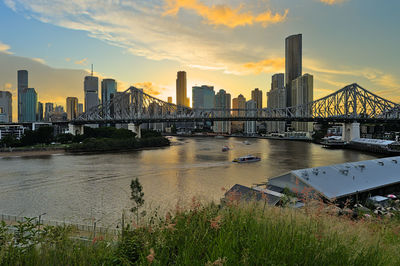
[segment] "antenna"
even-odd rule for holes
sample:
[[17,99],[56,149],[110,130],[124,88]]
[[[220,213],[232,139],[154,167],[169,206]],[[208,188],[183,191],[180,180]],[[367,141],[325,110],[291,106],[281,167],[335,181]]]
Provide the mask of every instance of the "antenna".
[[93,64],[91,64],[91,76],[93,76]]

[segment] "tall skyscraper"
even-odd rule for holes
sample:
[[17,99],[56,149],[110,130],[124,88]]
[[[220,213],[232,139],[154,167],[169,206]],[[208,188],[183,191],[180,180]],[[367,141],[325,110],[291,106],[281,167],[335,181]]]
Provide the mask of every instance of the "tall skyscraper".
[[18,122],[23,122],[22,113],[22,96],[23,90],[28,88],[28,71],[26,70],[18,70],[17,74],[18,88],[18,96],[17,94],[18,102]]
[[82,110],[84,110],[83,105],[82,103],[78,103],[78,116],[82,114],[83,114],[84,111]]
[[[272,76],[271,89],[267,94],[267,108],[285,108],[287,104],[286,99],[286,92],[284,82],[284,73],[279,73]],[[267,124],[267,132],[280,133],[284,133],[285,131],[286,123],[282,121],[268,121]]]
[[77,118],[78,114],[78,98],[74,97],[67,97],[66,100],[67,118],[68,120],[72,120]]
[[[232,112],[232,115],[238,117],[244,117],[246,112],[244,110],[246,107],[246,98],[241,94],[236,98],[232,99],[232,108],[235,109],[244,109],[239,111],[237,110]],[[244,126],[244,122],[242,121],[233,121],[231,125],[231,127],[232,133],[237,132],[243,132]]]
[[26,88],[22,91],[21,96],[21,104],[22,102],[21,109],[22,107],[21,114],[21,121],[19,122],[35,122],[36,120],[38,104],[37,103],[37,94],[34,88]]
[[184,71],[180,71],[177,73],[176,86],[176,104],[181,106],[185,106],[189,107],[189,100],[187,97],[187,83],[186,72]]
[[[257,113],[257,111],[255,110],[253,110],[257,108],[257,102],[253,100],[248,100],[250,101],[247,101],[245,106],[246,108],[246,116],[249,117],[255,117]],[[257,133],[257,126],[256,121],[246,121],[245,124],[245,133],[248,135],[252,135],[256,133]]]
[[214,88],[213,86],[201,85],[203,86],[196,86],[192,87],[192,107],[195,109],[210,109],[214,108],[215,95]]
[[115,95],[117,91],[117,84],[115,80],[113,79],[103,79],[101,85],[101,92],[102,96],[101,101],[103,105],[108,101],[111,99],[111,95]]
[[171,96],[169,96],[168,99],[168,103],[173,103],[173,100]]
[[0,123],[11,123],[12,121],[12,95],[10,92],[6,91],[0,91]]
[[88,112],[91,108],[96,106],[99,105],[98,88],[98,77],[92,76],[86,76],[84,82],[85,105],[85,112]]
[[54,104],[52,103],[45,103],[45,113],[44,117],[45,121],[50,121],[50,117],[51,115],[54,111]]
[[39,102],[38,101],[37,116],[36,121],[40,122],[44,120],[43,114],[44,112],[43,103]]
[[[215,108],[220,110],[216,112],[218,112],[220,116],[230,116],[230,111],[225,109],[230,109],[231,107],[231,95],[227,93],[226,92],[225,90],[221,89],[215,96]],[[230,121],[216,121],[214,124],[214,132],[221,133],[231,133]]]
[[[313,76],[309,74],[305,74],[292,81],[292,106],[302,105],[306,108],[304,113],[296,113],[296,115],[302,116],[307,115],[311,115],[312,107],[306,104],[313,102]],[[307,132],[313,132],[313,122],[294,122],[292,126],[296,131]]]
[[292,100],[291,92],[292,92],[291,86],[293,80],[302,75],[302,34],[296,34],[298,35],[293,35],[286,38],[285,43],[285,79],[286,95],[287,107],[291,106]]
[[255,89],[251,92],[252,97],[251,98],[251,99],[256,102],[256,107],[257,109],[261,109],[262,107],[262,91],[257,88]]

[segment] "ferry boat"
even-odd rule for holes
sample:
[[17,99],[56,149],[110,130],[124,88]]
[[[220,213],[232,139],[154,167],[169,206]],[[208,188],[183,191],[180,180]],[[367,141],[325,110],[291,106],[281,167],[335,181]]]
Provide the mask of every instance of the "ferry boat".
[[338,148],[343,148],[349,144],[345,141],[341,139],[343,138],[340,136],[330,136],[328,137],[324,137],[321,142],[324,148],[333,148],[331,149]]
[[246,140],[242,143],[246,145],[250,145],[252,144],[248,141]]
[[227,146],[223,146],[222,148],[222,152],[225,152],[230,150],[231,149]]
[[261,160],[261,158],[251,155],[246,155],[248,156],[245,156],[237,158],[234,159],[233,162],[240,163],[244,163],[257,162]]

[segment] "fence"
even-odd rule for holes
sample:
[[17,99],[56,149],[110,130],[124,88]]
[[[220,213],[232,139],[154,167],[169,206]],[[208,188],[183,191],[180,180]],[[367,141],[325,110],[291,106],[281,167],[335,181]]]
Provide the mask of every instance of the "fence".
[[[82,231],[89,232],[104,233],[109,234],[118,235],[121,233],[121,229],[115,228],[110,228],[98,226],[95,226],[95,224],[90,225],[86,224],[79,224],[62,221],[59,221],[42,219],[41,218],[40,223],[44,225],[55,226],[69,226],[77,230]],[[32,218],[39,218],[37,217],[23,217],[11,215],[3,214],[1,214],[0,219],[1,221],[12,222],[23,222],[27,221],[27,218],[31,219]]]

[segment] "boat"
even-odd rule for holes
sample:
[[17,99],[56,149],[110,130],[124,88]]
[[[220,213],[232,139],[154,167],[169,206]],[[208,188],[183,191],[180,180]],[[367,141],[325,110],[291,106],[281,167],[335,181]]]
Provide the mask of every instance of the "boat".
[[245,156],[237,158],[234,159],[233,162],[240,163],[244,163],[257,162],[261,160],[261,158],[251,155],[246,155],[248,156]]
[[214,137],[217,139],[223,139],[225,137],[222,135],[218,135]]
[[222,151],[223,152],[229,151],[231,149],[227,146],[223,146]]
[[248,141],[246,140],[242,143],[246,145],[250,145],[252,144]]
[[331,149],[338,148],[343,148],[349,144],[345,141],[341,139],[343,138],[340,136],[330,136],[328,137],[324,137],[321,142],[324,148],[333,148]]

